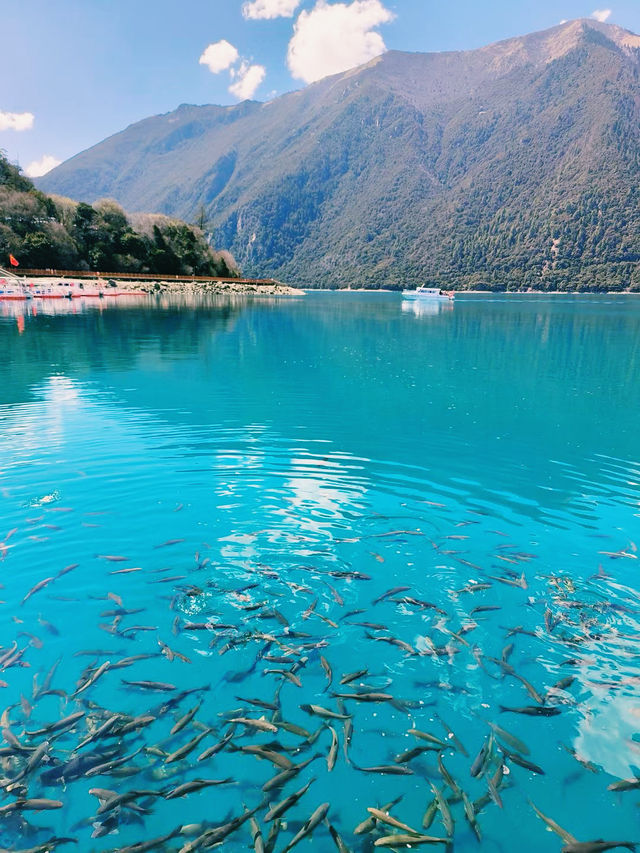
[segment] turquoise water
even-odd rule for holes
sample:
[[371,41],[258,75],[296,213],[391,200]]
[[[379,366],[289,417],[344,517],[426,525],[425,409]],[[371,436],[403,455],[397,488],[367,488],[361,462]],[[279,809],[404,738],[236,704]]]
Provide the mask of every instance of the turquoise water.
[[[0,670],[5,750],[0,773],[6,786],[0,846],[24,850],[55,836],[77,838],[80,851],[115,850],[198,823],[156,849],[187,850],[189,841],[253,808],[266,840],[268,806],[316,779],[285,816],[274,849],[281,852],[318,805],[329,802],[328,818],[350,850],[372,850],[381,833],[352,835],[370,808],[403,796],[392,816],[419,831],[435,784],[451,802],[454,850],[480,847],[457,794],[442,776],[436,748],[396,766],[414,771],[408,776],[356,769],[392,765],[400,752],[428,743],[407,732],[412,727],[446,740],[440,760],[473,802],[485,849],[559,850],[565,843],[536,816],[529,801],[582,842],[597,838],[640,841],[636,791],[610,791],[607,786],[640,773],[640,616],[636,543],[640,543],[640,455],[637,395],[640,377],[640,301],[631,297],[461,297],[453,305],[417,306],[392,293],[312,293],[300,298],[102,304],[86,307],[66,304],[0,307],[0,559],[4,621]],[[490,731],[492,722],[524,741],[542,775],[499,753],[498,743],[517,753],[502,736],[492,745],[483,774],[469,771]],[[301,704],[340,711],[333,693],[381,693],[394,701],[343,701],[354,730],[345,758],[343,721],[307,714]],[[261,791],[281,767],[244,749],[259,744],[297,764],[319,755],[279,790]],[[248,698],[280,706],[276,718],[319,734],[316,740],[281,727],[263,732],[229,719],[274,717]],[[100,816],[94,788],[149,792]],[[159,796],[192,779],[234,781],[168,800]],[[27,748],[50,742],[43,759],[19,778],[30,753],[10,751],[12,734]],[[296,849],[336,849],[323,822]],[[249,822],[224,838],[225,851],[252,848]],[[86,776],[89,764],[136,754],[109,773]],[[20,807],[17,796],[54,799],[63,805],[42,811]],[[85,713],[69,731],[40,731],[76,711]],[[500,711],[500,707],[558,709],[552,717]],[[193,721],[171,736],[175,720],[201,702]],[[123,736],[120,728],[136,714],[155,718]],[[183,759],[165,760],[200,733],[204,738]],[[209,759],[196,758],[231,730],[229,743]],[[487,795],[488,778],[497,780],[501,808]],[[425,833],[447,835],[439,813]],[[332,771],[326,760],[333,738],[339,746]],[[115,715],[105,734],[79,746]],[[161,681],[165,690],[124,682]],[[368,671],[342,687],[344,673]],[[86,762],[76,774],[69,763],[78,756]],[[457,747],[442,722],[452,729],[468,755]]]

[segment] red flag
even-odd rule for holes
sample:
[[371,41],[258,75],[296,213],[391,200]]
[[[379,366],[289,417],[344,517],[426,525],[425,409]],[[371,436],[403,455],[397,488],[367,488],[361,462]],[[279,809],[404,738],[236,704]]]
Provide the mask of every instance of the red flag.
[[17,259],[11,254],[9,254],[9,259],[11,266],[15,267],[19,267],[19,263]]

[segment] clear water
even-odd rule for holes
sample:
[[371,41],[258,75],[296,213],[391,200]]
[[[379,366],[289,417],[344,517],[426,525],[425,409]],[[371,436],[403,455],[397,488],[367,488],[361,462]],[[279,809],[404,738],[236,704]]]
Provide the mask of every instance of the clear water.
[[[636,791],[612,792],[606,786],[640,772],[640,606],[638,591],[640,500],[640,301],[631,297],[462,297],[453,306],[404,304],[399,294],[313,293],[301,298],[79,306],[66,304],[0,307],[0,553],[4,649],[25,649],[17,663],[1,671],[4,724],[28,746],[48,736],[28,734],[80,709],[87,713],[72,731],[50,735],[49,756],[26,777],[28,796],[61,800],[62,809],[8,812],[0,828],[0,846],[26,849],[55,835],[76,837],[80,851],[113,850],[192,823],[221,824],[262,802],[261,786],[279,770],[267,760],[232,748],[277,741],[295,763],[321,755],[269,800],[277,802],[315,776],[309,791],[286,815],[275,849],[280,851],[320,803],[330,802],[328,817],[351,850],[371,850],[378,835],[352,835],[368,811],[402,795],[392,814],[418,830],[434,784],[451,798],[432,750],[410,761],[412,776],[362,772],[357,767],[393,764],[398,753],[423,743],[406,732],[414,727],[448,739],[441,717],[467,749],[442,752],[446,767],[473,801],[487,793],[487,780],[469,772],[493,721],[526,743],[543,776],[507,760],[500,807],[490,800],[477,816],[486,850],[558,850],[564,844],[533,812],[529,800],[578,839],[640,840]],[[282,718],[314,732],[323,721],[300,710],[304,703],[339,710],[333,692],[358,692],[362,683],[399,701],[344,701],[354,727],[346,762],[342,720],[330,721],[340,741],[335,769],[328,772],[329,728],[310,746],[290,731],[259,732],[237,724],[231,747],[200,763],[195,758],[229,729],[228,716],[271,718],[272,712],[246,703],[248,697],[272,702],[278,686]],[[147,814],[124,807],[111,813],[110,834],[94,838],[99,802],[89,789],[168,791],[187,779],[235,779],[180,799],[140,798]],[[123,756],[142,747],[126,775],[82,776],[53,785],[47,769],[120,744]],[[497,662],[510,642],[509,664],[542,695],[563,677],[576,677],[567,690],[543,699],[561,713],[547,717],[500,711],[500,707],[538,706],[523,684]],[[153,714],[153,723],[121,738],[105,737],[71,752],[112,714]],[[192,723],[172,737],[169,729],[201,699],[196,720],[213,730],[182,762],[163,759],[202,731]],[[479,847],[459,803],[452,802],[456,851]],[[248,822],[224,840],[224,850],[246,850],[252,839]],[[298,849],[336,849],[324,823]],[[169,682],[176,690],[153,693],[122,681]],[[112,666],[75,699],[72,693],[106,660]],[[25,760],[3,758],[2,778],[14,778]],[[74,563],[74,568],[22,600],[34,585]],[[184,629],[188,621],[231,625],[216,631]],[[55,661],[50,695],[33,698]],[[366,668],[369,674],[343,687],[341,675]],[[157,849],[180,850],[190,838],[185,834]],[[168,708],[162,706],[182,691],[203,687]],[[301,686],[271,671],[293,668]],[[159,640],[189,660],[167,659]],[[114,665],[130,655],[151,655],[126,667]],[[393,587],[410,587],[374,604],[376,598]],[[427,833],[445,835],[438,815]],[[334,670],[329,688],[320,655]],[[503,761],[495,749],[489,777]],[[256,813],[266,837],[265,805]],[[474,583],[491,585],[473,592],[460,591]]]

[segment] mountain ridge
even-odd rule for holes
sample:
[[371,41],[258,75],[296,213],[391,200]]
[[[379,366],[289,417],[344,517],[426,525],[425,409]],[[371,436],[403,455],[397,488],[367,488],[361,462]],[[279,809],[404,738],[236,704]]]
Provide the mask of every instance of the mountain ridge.
[[[541,32],[505,40],[476,50],[425,54],[390,51],[370,62],[265,103],[246,101],[233,106],[183,105],[169,113],[144,119],[62,164],[38,182],[44,190],[93,200],[110,195],[131,210],[152,210],[192,220],[203,210],[215,226],[216,242],[231,250],[247,273],[273,276],[294,283],[328,286],[392,285],[427,279],[448,286],[570,287],[572,281],[589,288],[589,269],[596,287],[636,286],[635,259],[640,257],[640,233],[635,194],[640,159],[638,89],[640,37],[615,25],[580,19]],[[603,220],[611,215],[626,224],[618,238]],[[600,220],[589,233],[595,209]]]

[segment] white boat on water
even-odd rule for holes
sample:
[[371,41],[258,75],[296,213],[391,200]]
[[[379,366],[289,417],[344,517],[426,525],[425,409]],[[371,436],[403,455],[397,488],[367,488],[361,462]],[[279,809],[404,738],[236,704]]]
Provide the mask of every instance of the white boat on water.
[[421,286],[413,290],[403,290],[402,294],[404,298],[414,299],[437,300],[453,300],[455,297],[455,291],[446,291],[436,287],[429,287]]

